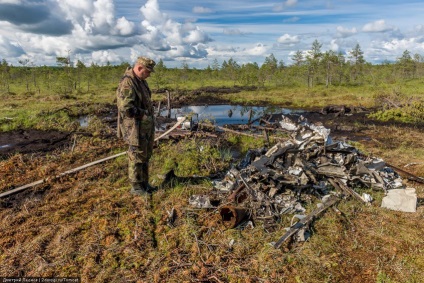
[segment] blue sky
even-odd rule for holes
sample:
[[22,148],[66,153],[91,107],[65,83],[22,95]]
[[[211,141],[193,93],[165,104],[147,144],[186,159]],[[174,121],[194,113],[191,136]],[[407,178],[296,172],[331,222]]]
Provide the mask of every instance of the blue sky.
[[378,63],[385,60],[394,61],[406,50],[424,56],[424,1],[410,0],[401,1],[387,0],[366,1],[362,0],[314,0],[256,1],[216,0],[212,1],[190,0],[181,1],[167,0],[0,0],[0,57],[17,66],[19,60],[28,59],[32,65],[56,65],[56,56],[71,56],[72,61],[80,60],[88,65],[93,62],[97,64],[132,62],[140,55],[149,56],[157,61],[162,58],[168,67],[178,67],[187,64],[191,67],[202,68],[212,64],[215,59],[220,63],[231,58],[241,65],[250,62],[257,62],[260,66],[271,53],[279,60],[290,66],[292,55],[299,50],[307,53],[315,39],[322,43],[322,51],[331,50],[347,54],[359,43],[367,62]]

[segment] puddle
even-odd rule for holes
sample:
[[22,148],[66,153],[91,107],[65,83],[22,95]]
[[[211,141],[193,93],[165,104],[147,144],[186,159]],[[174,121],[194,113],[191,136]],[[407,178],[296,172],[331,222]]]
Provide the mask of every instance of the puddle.
[[90,117],[86,115],[82,116],[81,115],[78,119],[78,123],[80,124],[80,127],[84,128],[88,127],[88,125],[90,121]]
[[7,148],[12,147],[12,144],[7,144],[5,145],[0,145],[0,150],[3,149]]
[[[205,106],[185,106],[181,108],[175,108],[171,109],[171,118],[175,118],[179,116],[183,116],[190,113],[194,113],[193,117],[193,121],[196,122],[208,120],[220,126],[227,124],[244,124],[248,122],[251,115],[251,121],[252,121],[263,116],[265,114],[286,114],[301,113],[305,110],[296,110],[272,106],[261,107],[234,105],[209,105]],[[168,114],[168,110],[161,110],[161,116],[165,116]]]

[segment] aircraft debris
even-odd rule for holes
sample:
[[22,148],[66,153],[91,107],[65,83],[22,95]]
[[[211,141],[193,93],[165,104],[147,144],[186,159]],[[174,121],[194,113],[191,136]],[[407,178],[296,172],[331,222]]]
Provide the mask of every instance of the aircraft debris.
[[[314,220],[328,208],[337,205],[342,199],[351,197],[367,205],[371,205],[373,199],[371,195],[361,192],[365,187],[383,191],[387,195],[383,200],[383,207],[404,211],[415,212],[417,200],[414,189],[405,189],[400,176],[389,166],[382,159],[366,156],[354,147],[344,142],[333,141],[330,136],[330,130],[322,126],[311,124],[301,116],[298,120],[294,121],[283,115],[282,119],[279,123],[283,129],[291,132],[290,138],[277,143],[269,149],[252,149],[248,151],[244,159],[228,171],[224,178],[214,182],[213,198],[215,207],[219,210],[222,222],[226,228],[233,228],[247,221],[254,224],[261,223],[265,231],[274,231],[281,226],[281,221],[285,215],[294,214],[299,221],[289,227],[287,233],[272,245],[278,249],[286,239],[292,238],[297,241],[304,241],[310,236],[310,226]],[[192,196],[189,203],[199,208],[209,208],[214,207],[206,196]],[[306,209],[302,206],[313,204],[318,198],[320,202],[315,210],[305,216]]]

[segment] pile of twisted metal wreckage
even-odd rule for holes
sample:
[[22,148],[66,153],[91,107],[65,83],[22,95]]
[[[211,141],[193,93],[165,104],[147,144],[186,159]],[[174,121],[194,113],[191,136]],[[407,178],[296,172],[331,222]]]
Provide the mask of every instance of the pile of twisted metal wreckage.
[[[407,212],[416,212],[417,198],[414,188],[405,187],[399,174],[381,159],[363,155],[358,149],[344,142],[331,140],[329,129],[311,124],[301,116],[295,121],[284,115],[279,123],[282,128],[290,132],[290,139],[279,142],[267,150],[263,149],[249,150],[244,159],[230,169],[222,180],[214,180],[214,187],[208,194],[191,196],[189,200],[190,205],[196,208],[213,208],[218,210],[223,224],[228,228],[253,226],[257,223],[263,223],[264,229],[271,231],[277,227],[280,220],[288,215],[292,215],[292,222],[286,233],[272,245],[278,249],[286,240],[305,241],[310,235],[311,223],[329,207],[333,207],[344,198],[352,197],[368,206],[374,200],[370,194],[364,193],[364,188],[384,191],[385,195],[382,201],[381,207]],[[320,200],[309,214],[305,214],[306,210],[303,205],[310,204],[316,199]]]

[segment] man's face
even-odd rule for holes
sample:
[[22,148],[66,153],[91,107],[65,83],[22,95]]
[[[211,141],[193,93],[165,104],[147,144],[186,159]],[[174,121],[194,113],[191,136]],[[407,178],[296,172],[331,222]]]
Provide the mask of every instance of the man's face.
[[147,79],[150,75],[151,72],[148,69],[141,65],[138,65],[136,68],[136,74],[139,78],[143,80]]
[[143,67],[141,71],[141,79],[147,79],[150,75],[151,71],[144,67]]

